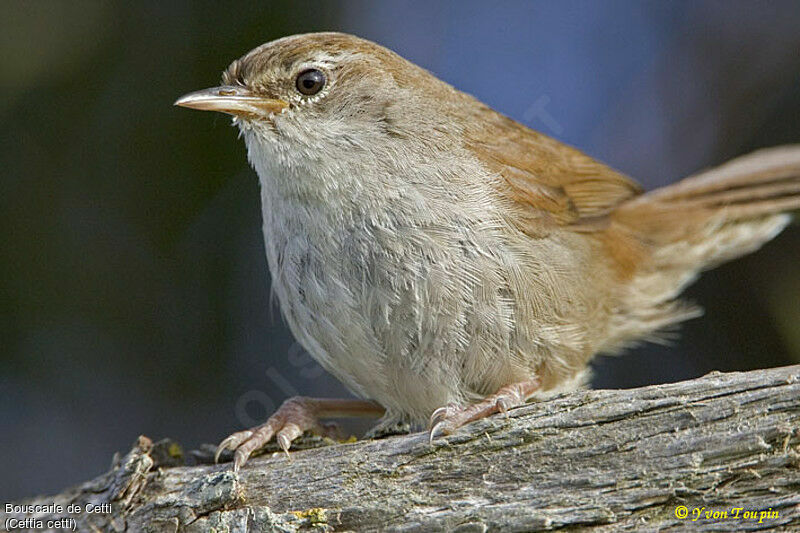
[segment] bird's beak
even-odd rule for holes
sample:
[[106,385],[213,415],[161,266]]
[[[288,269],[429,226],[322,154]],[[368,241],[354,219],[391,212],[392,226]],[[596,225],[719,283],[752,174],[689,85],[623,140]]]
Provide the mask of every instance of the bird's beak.
[[273,113],[277,113],[290,106],[287,102],[277,99],[271,99],[255,95],[246,88],[234,86],[219,86],[198,91],[187,94],[175,101],[174,105],[195,109],[221,112],[238,116],[265,117]]

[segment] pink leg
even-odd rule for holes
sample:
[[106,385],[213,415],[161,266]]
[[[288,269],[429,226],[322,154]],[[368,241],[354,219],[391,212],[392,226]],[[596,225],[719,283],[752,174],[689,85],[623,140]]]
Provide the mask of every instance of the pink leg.
[[373,402],[360,400],[293,397],[286,400],[276,412],[263,425],[232,434],[221,442],[217,449],[215,456],[215,462],[225,449],[234,451],[234,470],[237,471],[245,464],[252,453],[267,444],[274,435],[279,445],[287,454],[292,442],[307,430],[325,436],[330,436],[335,433],[335,425],[324,425],[319,422],[319,417],[380,416],[384,413],[384,408]]
[[539,380],[535,378],[528,381],[516,383],[502,387],[494,394],[477,403],[463,407],[452,403],[437,409],[432,413],[429,423],[430,431],[430,443],[438,436],[450,434],[460,427],[472,421],[486,417],[499,412],[506,414],[509,409],[518,406],[523,405],[526,401],[540,386]]

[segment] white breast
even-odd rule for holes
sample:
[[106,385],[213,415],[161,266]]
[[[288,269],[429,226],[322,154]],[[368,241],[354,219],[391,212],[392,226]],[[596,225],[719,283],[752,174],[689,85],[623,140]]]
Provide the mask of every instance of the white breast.
[[398,416],[418,420],[427,417],[432,410],[451,401],[466,401],[490,393],[506,383],[528,379],[538,365],[552,331],[531,317],[545,302],[519,302],[520,287],[539,269],[546,280],[553,275],[550,266],[532,262],[539,255],[520,249],[536,247],[527,240],[513,240],[502,219],[491,214],[497,211],[493,190],[475,186],[475,179],[453,184],[460,174],[484,172],[481,168],[459,169],[454,162],[452,175],[442,176],[425,164],[408,167],[399,182],[396,168],[388,172],[376,163],[357,168],[332,155],[321,160],[315,147],[266,143],[245,130],[249,158],[260,177],[266,251],[275,294],[292,332],[314,358],[358,396],[377,400]]

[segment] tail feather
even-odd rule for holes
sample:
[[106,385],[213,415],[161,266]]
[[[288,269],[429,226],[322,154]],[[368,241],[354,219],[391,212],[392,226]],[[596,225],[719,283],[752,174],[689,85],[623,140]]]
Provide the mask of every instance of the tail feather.
[[729,221],[756,217],[800,208],[800,145],[791,145],[761,150],[734,160],[715,168],[687,178],[675,184],[649,192],[619,206],[616,216],[623,219],[642,215],[641,211],[661,211],[678,215],[689,215],[691,221],[704,215],[711,216],[724,212],[725,219]]
[[641,261],[627,288],[627,311],[620,314],[617,337],[611,340],[618,345],[629,339],[641,338],[698,314],[698,308],[683,304],[676,299],[685,287],[696,279],[701,271],[754,251],[781,232],[791,219],[787,211],[800,209],[800,144],[762,150],[685,179],[675,184],[641,195],[622,204],[611,214],[612,226],[620,228],[639,242],[648,260]]

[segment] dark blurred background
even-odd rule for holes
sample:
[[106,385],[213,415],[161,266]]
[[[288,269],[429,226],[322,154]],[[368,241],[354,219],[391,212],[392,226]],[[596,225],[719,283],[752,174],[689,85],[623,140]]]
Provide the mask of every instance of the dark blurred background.
[[[1,2],[0,7],[0,431],[0,500],[56,491],[103,472],[116,450],[127,450],[138,434],[173,438],[190,448],[263,420],[288,394],[343,395],[343,388],[318,368],[292,339],[271,301],[262,241],[256,178],[228,118],[171,107],[182,93],[216,84],[224,66],[256,45],[292,33],[330,29],[350,32],[382,43],[509,116],[576,146],[653,188],[759,147],[800,142],[800,9],[797,2],[611,1],[573,2],[260,2],[249,5],[211,2]],[[597,361],[595,387],[630,387],[695,377],[712,370],[743,370],[800,363],[800,228],[796,224],[760,252],[709,273],[687,293],[707,309],[706,317],[687,323],[672,347],[642,346],[623,357]]]

